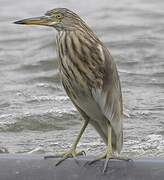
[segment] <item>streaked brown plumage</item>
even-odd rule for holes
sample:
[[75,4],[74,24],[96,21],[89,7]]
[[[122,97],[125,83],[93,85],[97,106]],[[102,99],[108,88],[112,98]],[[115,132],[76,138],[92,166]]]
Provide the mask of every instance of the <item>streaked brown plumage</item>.
[[53,27],[58,31],[57,40],[57,50],[59,57],[59,66],[62,83],[68,95],[77,109],[83,117],[84,121],[84,125],[80,133],[70,151],[64,155],[64,159],[65,159],[71,156],[75,157],[78,154],[75,150],[78,142],[88,123],[92,124],[107,145],[107,151],[104,157],[106,157],[106,163],[104,169],[105,171],[108,159],[113,158],[113,151],[120,152],[123,144],[123,128],[122,124],[123,112],[122,98],[120,82],[117,70],[115,63],[108,50],[105,46],[79,16],[67,9],[63,8],[56,8],[46,13],[43,17],[27,19],[15,22],[18,24],[32,24],[49,26]]

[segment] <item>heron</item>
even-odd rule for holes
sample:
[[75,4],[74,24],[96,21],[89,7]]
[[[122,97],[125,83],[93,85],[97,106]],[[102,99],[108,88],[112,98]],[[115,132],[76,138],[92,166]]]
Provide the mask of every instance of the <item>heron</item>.
[[107,167],[108,161],[111,159],[124,159],[119,154],[123,145],[123,104],[120,80],[116,64],[111,55],[108,49],[104,44],[91,29],[77,14],[66,8],[56,8],[46,12],[43,16],[25,19],[13,22],[17,24],[32,25],[39,25],[48,26],[56,29],[58,33],[56,39],[57,51],[59,59],[59,70],[61,81],[66,92],[69,97],[76,108],[82,116],[82,126],[76,139],[68,152],[64,153],[63,157],[57,164],[57,165],[69,157],[75,157],[84,153],[82,152],[77,152],[76,149],[79,141],[88,124],[91,124],[96,130],[107,146],[106,150],[104,154],[95,159],[95,161],[105,159],[105,162],[103,172],[105,172]]

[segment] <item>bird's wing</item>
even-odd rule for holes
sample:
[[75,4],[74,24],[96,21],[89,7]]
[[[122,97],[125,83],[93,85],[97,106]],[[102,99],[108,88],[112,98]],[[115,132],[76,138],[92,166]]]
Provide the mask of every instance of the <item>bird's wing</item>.
[[92,93],[93,97],[99,106],[104,115],[109,121],[111,125],[113,130],[114,130],[115,134],[118,138],[121,138],[120,141],[122,141],[122,122],[123,115],[122,96],[120,82],[117,70],[116,65],[111,56],[107,48],[100,46],[102,55],[103,56],[100,56],[104,58],[103,62],[104,74],[103,78],[100,80],[100,79],[97,81],[101,81],[101,86],[97,86],[97,87],[92,89]]

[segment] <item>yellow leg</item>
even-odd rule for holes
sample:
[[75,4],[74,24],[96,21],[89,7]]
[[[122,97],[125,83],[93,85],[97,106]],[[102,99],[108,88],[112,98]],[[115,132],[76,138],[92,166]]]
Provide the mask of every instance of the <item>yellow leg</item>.
[[77,145],[80,140],[81,137],[88,124],[89,120],[85,120],[83,125],[75,141],[70,150],[71,151],[69,151],[65,153],[64,154],[62,158],[59,162],[57,162],[56,166],[60,164],[62,162],[68,158],[73,157],[75,158],[76,156],[85,154],[85,152],[83,151],[77,153],[76,150]]
[[107,123],[108,131],[108,141],[106,153],[94,160],[89,163],[89,164],[93,164],[95,162],[100,160],[105,159],[105,165],[104,163],[103,173],[106,171],[108,163],[109,160],[111,159],[124,160],[128,161],[131,160],[125,157],[120,157],[113,154],[112,143],[112,129],[110,125],[110,124]]
[[105,155],[106,160],[105,161],[103,172],[103,174],[106,170],[109,159],[112,159],[113,157],[112,142],[112,130],[110,125],[108,124],[107,123],[108,129],[108,138],[107,151]]

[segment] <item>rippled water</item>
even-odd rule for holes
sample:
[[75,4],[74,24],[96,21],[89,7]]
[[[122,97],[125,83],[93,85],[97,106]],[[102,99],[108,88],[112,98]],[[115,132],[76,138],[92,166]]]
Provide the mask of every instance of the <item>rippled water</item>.
[[[51,28],[41,27],[29,27],[14,25],[12,22],[19,19],[41,15],[46,11],[56,7],[66,7],[75,11],[88,23],[110,50],[118,66],[119,72],[121,78],[124,101],[124,106],[130,117],[124,119],[124,147],[122,152],[130,156],[164,156],[164,59],[164,0],[155,1],[151,0],[120,0],[116,1],[112,0],[91,0],[87,1],[69,0],[50,0],[44,1],[38,0],[34,1],[30,0],[26,1],[16,0],[0,0],[0,106],[0,146],[2,150],[11,153],[57,153],[69,148],[80,128],[80,116],[66,95],[60,83],[57,65],[57,58],[55,50],[55,36],[57,32]],[[100,153],[105,147],[102,141],[92,127],[88,128],[79,144],[79,149],[84,149],[90,154]]]

